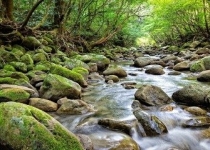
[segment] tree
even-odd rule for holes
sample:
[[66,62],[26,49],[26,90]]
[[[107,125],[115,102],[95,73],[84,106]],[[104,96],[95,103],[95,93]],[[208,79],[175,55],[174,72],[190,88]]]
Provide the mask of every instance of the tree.
[[0,5],[2,9],[1,8],[0,15],[3,20],[6,20],[4,19],[12,21],[13,19],[13,0],[1,0]]

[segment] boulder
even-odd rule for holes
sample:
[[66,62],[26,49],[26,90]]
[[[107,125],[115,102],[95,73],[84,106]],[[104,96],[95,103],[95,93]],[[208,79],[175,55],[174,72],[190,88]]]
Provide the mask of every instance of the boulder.
[[184,109],[186,111],[194,115],[199,116],[203,116],[207,115],[207,111],[199,107],[195,106],[190,106],[192,107],[188,107]]
[[190,66],[189,61],[184,61],[179,63],[178,63],[172,68],[176,71],[178,71],[189,70],[190,68]]
[[151,106],[167,104],[171,102],[172,102],[169,96],[160,88],[156,86],[152,85],[143,85],[135,92],[135,96],[134,94],[136,100],[138,100],[143,104]]
[[196,52],[196,54],[200,55],[205,54],[209,54],[210,53],[210,49],[208,48],[199,48]]
[[119,77],[126,77],[127,75],[126,71],[121,67],[116,65],[112,65],[108,67],[103,73],[103,75],[107,75],[105,76],[110,75],[115,75]]
[[172,71],[167,74],[169,75],[180,75],[182,73],[178,71]]
[[82,61],[81,60],[73,59],[69,59],[64,62],[64,67],[69,68],[67,69],[72,69],[76,67],[80,67],[84,68],[88,70],[90,69],[88,65]]
[[210,70],[210,56],[207,56],[201,59],[201,61],[203,61],[204,66],[206,70]]
[[142,126],[144,130],[146,135],[149,136],[155,136],[160,135],[164,133],[167,133],[168,131],[166,127],[163,122],[156,117],[157,116],[151,115],[150,115],[144,111],[140,110],[142,109],[138,109],[133,112],[135,117],[136,117],[138,121]]
[[210,70],[205,70],[207,71],[202,71],[202,72],[198,74],[197,79],[198,81],[205,82],[210,82]]
[[109,76],[105,76],[105,82],[109,82],[107,81],[112,80],[114,82],[119,82],[119,80],[118,76],[114,75],[107,75]]
[[120,121],[112,119],[106,118],[102,118],[104,119],[99,119],[98,124],[110,129],[115,130],[116,130],[120,131],[129,135],[131,135],[131,130],[132,126],[131,124],[124,121]]
[[33,150],[37,149],[44,150],[56,150],[60,149],[65,150],[83,150],[83,148],[77,137],[72,133],[66,129],[57,121],[49,115],[42,111],[34,107],[27,105],[19,103],[11,102],[5,103],[0,103],[0,126],[1,130],[0,135],[0,145],[4,145],[12,149]]
[[76,67],[71,70],[73,71],[80,74],[80,76],[81,74],[86,81],[88,79],[89,71],[86,69],[82,67]]
[[1,89],[0,92],[0,102],[6,102],[10,101],[23,103],[27,103],[30,96],[30,94],[24,90],[23,89],[15,88],[7,88],[5,89]]
[[150,64],[153,60],[152,58],[148,57],[139,57],[135,59],[134,64],[135,67],[144,67]]
[[190,66],[190,71],[193,72],[200,72],[206,70],[204,64],[202,60],[200,60],[193,62]]
[[158,75],[163,75],[165,73],[163,69],[161,68],[163,67],[157,66],[152,66],[154,67],[149,67],[149,68],[145,70],[145,73],[149,74]]
[[197,106],[198,105],[205,105],[209,103],[207,98],[206,100],[206,98],[208,94],[208,93],[210,90],[203,86],[197,85],[188,85],[190,86],[186,86],[181,89],[180,89],[172,94],[172,97],[174,101],[182,103],[189,105],[193,105]]
[[50,69],[50,73],[59,75],[69,79],[75,82],[76,82],[82,86],[85,87],[87,86],[87,83],[82,75],[74,71],[73,71],[61,66],[62,65],[52,64],[51,68]]
[[26,36],[28,37],[24,37],[22,45],[29,49],[35,49],[41,46],[41,42],[34,37],[32,36]]
[[45,99],[37,98],[30,98],[29,101],[29,105],[30,105],[46,112],[55,112],[58,108],[58,104],[49,100]]
[[59,75],[53,74],[48,74],[45,79],[44,78],[43,84],[40,89],[40,94],[42,99],[43,98],[48,99],[56,102],[59,99],[63,97],[73,98],[80,98],[81,94],[81,88],[79,84],[73,81]]
[[67,100],[67,101],[62,103],[62,104],[56,112],[58,114],[67,114],[72,115],[85,114],[85,113],[94,111],[91,106],[92,105],[90,105],[85,102],[81,100]]
[[167,63],[171,61],[175,61],[178,57],[173,55],[168,55],[163,58],[162,59],[163,62]]
[[196,116],[198,117],[194,117],[189,119],[184,122],[183,123],[182,125],[183,127],[194,128],[196,127],[197,129],[198,127],[205,128],[203,127],[209,128],[210,126],[210,118],[205,116]]

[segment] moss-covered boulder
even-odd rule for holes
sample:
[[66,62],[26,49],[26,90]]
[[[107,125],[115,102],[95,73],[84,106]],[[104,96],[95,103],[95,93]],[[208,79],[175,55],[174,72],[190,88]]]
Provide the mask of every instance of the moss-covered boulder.
[[41,42],[33,36],[26,36],[28,37],[24,37],[22,45],[29,49],[35,49],[41,46]]
[[26,64],[29,71],[30,70],[31,70],[34,64],[34,62],[31,56],[32,55],[26,54],[24,55],[20,58],[20,61]]
[[16,55],[11,52],[5,50],[4,48],[0,47],[0,63],[4,63],[2,64],[13,61],[18,61],[19,59]]
[[17,62],[13,61],[8,64],[12,65],[17,71],[23,72],[27,72],[27,65],[26,64],[22,62]]
[[88,70],[89,70],[89,66],[87,64],[80,60],[74,59],[70,59],[64,62],[64,66],[69,69],[72,69],[76,67],[82,67]]
[[203,62],[204,66],[206,70],[210,70],[210,56],[206,56],[208,57],[205,57],[201,59]]
[[16,70],[12,65],[8,64],[7,64],[5,65],[4,65],[3,69],[7,71],[11,71],[15,72]]
[[202,60],[198,60],[198,61],[193,62],[190,67],[190,71],[193,72],[200,72],[206,70],[204,64]]
[[37,52],[34,56],[33,54],[33,58],[32,56],[33,60],[35,63],[43,61],[47,61],[47,58],[45,54],[40,52],[38,54]]
[[1,70],[0,71],[0,78],[9,77],[16,79],[22,79],[28,81],[29,81],[29,79],[25,74],[21,72],[17,72],[9,71],[3,69]]
[[61,66],[62,65],[52,64],[51,68],[50,69],[50,73],[59,75],[65,77],[78,83],[82,86],[85,87],[87,86],[87,83],[82,75],[74,71],[73,71]]
[[34,70],[38,70],[42,71],[47,72],[50,70],[51,66],[51,62],[47,61],[42,61],[38,63],[37,63],[34,68]]
[[80,98],[81,94],[81,89],[80,85],[73,81],[59,75],[53,74],[48,74],[45,79],[44,78],[43,84],[40,89],[40,94],[42,98],[49,99],[49,100],[56,101],[61,98],[65,97],[75,99]]
[[7,89],[1,89],[0,92],[0,102],[5,102],[10,101],[23,103],[27,103],[30,96],[30,94],[24,90],[23,89],[15,88],[9,88]]
[[76,67],[71,70],[73,71],[80,74],[84,77],[85,80],[87,80],[89,73],[90,72],[86,69],[82,67]]
[[96,63],[98,68],[98,70],[103,71],[109,66],[110,62],[110,60],[106,57],[102,55],[94,54],[89,53],[91,54],[81,55],[77,55],[72,58],[74,58],[82,61],[86,63],[91,63],[89,62],[94,63]]
[[0,126],[1,130],[0,135],[0,145],[4,145],[10,147],[11,149],[22,150],[61,150],[83,150],[83,148],[76,136],[72,133],[66,129],[57,121],[49,115],[38,109],[24,104],[12,102],[5,103],[0,103]]

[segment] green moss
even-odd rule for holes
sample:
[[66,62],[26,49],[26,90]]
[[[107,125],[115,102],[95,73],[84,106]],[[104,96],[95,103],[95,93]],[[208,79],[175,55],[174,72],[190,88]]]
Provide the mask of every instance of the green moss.
[[0,103],[0,128],[2,129],[0,135],[0,141],[3,141],[13,149],[32,150],[60,150],[58,149],[67,150],[83,150],[83,148],[79,141],[72,133],[68,131],[58,122],[50,116],[42,111],[33,107],[22,104],[20,103],[9,102],[5,103]]
[[14,48],[13,47],[11,52],[17,57],[18,57],[19,60],[20,58],[20,57],[24,55],[24,52],[20,49]]
[[31,56],[32,55],[26,54],[24,55],[20,58],[21,62],[22,62],[28,65],[34,65],[34,62]]
[[3,49],[0,49],[0,61],[4,63],[10,62],[13,61],[18,61],[19,59],[16,55],[11,52],[9,52]]
[[203,61],[204,66],[206,70],[210,70],[210,56],[208,56],[201,59],[201,61]]
[[50,69],[50,73],[59,75],[65,77],[74,81],[78,83],[82,86],[86,86],[87,83],[86,82],[84,79],[84,77],[80,74],[74,71],[72,71],[66,68],[59,65],[53,64],[52,63],[52,67]]
[[4,89],[0,90],[0,99],[1,103],[3,101],[10,101],[19,102],[26,103],[28,100],[30,96],[30,94],[25,91],[21,89],[15,88],[7,88],[9,89]]
[[80,60],[74,59],[70,59],[64,62],[64,66],[69,69],[72,69],[76,67],[82,67],[86,69],[89,69],[89,66],[87,64]]
[[4,65],[3,69],[8,71],[12,71],[15,72],[17,70],[11,65],[8,64]]
[[37,54],[33,55],[33,60],[34,62],[47,61],[46,55],[43,53],[35,53]]
[[13,66],[17,71],[26,72],[27,72],[27,65],[25,63],[21,62],[13,62],[15,61],[8,63]]
[[4,78],[0,78],[0,84],[14,84],[15,83],[17,79],[16,79],[9,77],[2,77]]
[[47,61],[42,61],[38,63],[37,63],[35,67],[34,66],[34,70],[38,70],[42,71],[47,72],[50,70],[51,66],[51,62]]
[[0,71],[0,77],[9,77],[17,79],[25,79],[23,80],[29,81],[29,79],[24,73],[20,72],[16,72],[8,71],[3,69],[1,70]]
[[89,74],[89,71],[86,69],[82,67],[75,67],[77,68],[73,68],[72,71],[73,71],[80,74],[81,74],[86,80]]
[[201,60],[194,62],[190,67],[190,71],[193,72],[200,72],[205,70],[204,64],[202,60]]
[[23,39],[23,43],[22,44],[26,47],[30,49],[35,49],[41,46],[41,45],[40,41],[36,39],[36,38],[32,36],[27,36],[29,37],[24,37]]

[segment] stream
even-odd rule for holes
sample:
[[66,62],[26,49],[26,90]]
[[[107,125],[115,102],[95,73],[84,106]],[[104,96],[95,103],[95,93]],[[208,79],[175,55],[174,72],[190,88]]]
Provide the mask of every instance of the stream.
[[[164,75],[155,75],[145,74],[145,70],[138,69],[129,65],[133,62],[128,61],[117,63],[124,68],[129,75],[125,78],[121,79],[119,83],[108,84],[103,81],[105,80],[94,80],[89,82],[89,86],[83,91],[82,99],[89,104],[93,105],[96,111],[82,115],[59,115],[61,116],[54,115],[55,118],[71,131],[77,134],[83,134],[87,135],[91,138],[95,150],[108,150],[114,147],[112,146],[128,136],[124,133],[105,128],[97,124],[98,120],[101,118],[108,118],[123,121],[128,121],[132,122],[136,118],[133,114],[133,109],[131,106],[134,99],[134,94],[137,89],[125,89],[122,85],[122,83],[133,82],[137,83],[137,87],[142,84],[151,84],[159,87],[171,97],[173,93],[185,85],[191,84],[202,84],[193,80],[186,80],[187,74],[183,73],[180,75],[173,76],[167,74],[172,70],[164,69],[165,73]],[[169,133],[153,137],[145,137],[137,132],[137,128],[133,128],[131,137],[139,146],[141,150],[210,150],[210,139],[199,139],[196,135],[199,129],[189,128],[184,128],[180,125],[191,116],[188,112],[184,111],[182,106],[173,103],[169,104],[175,108],[171,111],[160,111],[161,108],[153,107],[145,109],[145,111],[158,117],[166,126]]]

